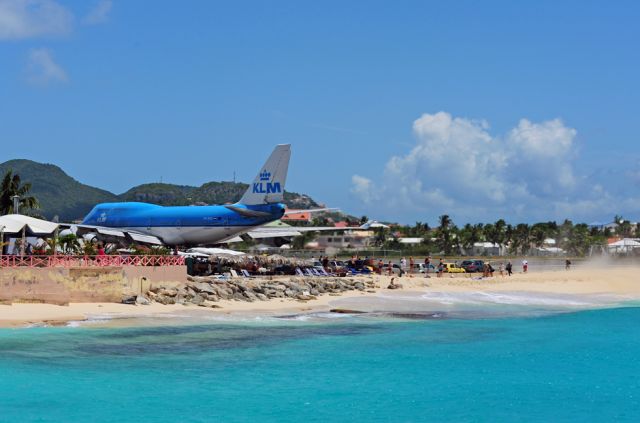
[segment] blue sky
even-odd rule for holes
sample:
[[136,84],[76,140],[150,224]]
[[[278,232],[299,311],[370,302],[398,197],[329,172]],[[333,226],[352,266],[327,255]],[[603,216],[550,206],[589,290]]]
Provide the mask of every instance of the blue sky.
[[214,180],[250,180],[276,143],[292,143],[293,154],[287,187],[353,214],[406,223],[425,221],[435,225],[438,215],[449,213],[456,223],[492,221],[502,217],[511,222],[565,219],[588,222],[609,220],[616,214],[640,220],[640,159],[637,117],[640,94],[640,5],[636,2],[536,1],[379,2],[241,1],[126,1],[0,0],[0,161],[19,157],[57,164],[79,181],[120,193],[136,184],[159,181],[195,185]]

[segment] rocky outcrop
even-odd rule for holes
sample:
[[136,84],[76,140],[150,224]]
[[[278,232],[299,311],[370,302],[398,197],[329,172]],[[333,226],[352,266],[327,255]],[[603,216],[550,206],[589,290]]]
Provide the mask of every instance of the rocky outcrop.
[[371,291],[375,286],[373,280],[367,280],[348,278],[293,278],[280,280],[252,279],[222,280],[205,277],[189,277],[187,283],[177,288],[170,288],[162,286],[153,287],[142,297],[150,301],[165,304],[192,304],[204,307],[214,308],[219,307],[216,303],[221,300],[230,300],[254,302],[288,298],[303,301],[312,300],[323,294],[336,295],[346,291]]

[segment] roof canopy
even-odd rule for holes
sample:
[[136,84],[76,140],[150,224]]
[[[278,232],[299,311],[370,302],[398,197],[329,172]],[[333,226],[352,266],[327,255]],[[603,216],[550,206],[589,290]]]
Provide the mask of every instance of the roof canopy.
[[640,242],[637,241],[633,239],[627,238],[623,239],[613,243],[609,244],[609,247],[640,247]]
[[38,219],[28,216],[17,214],[0,216],[0,232],[10,235],[14,234],[18,235],[21,234],[24,227],[26,235],[33,236],[40,236],[51,235],[55,232],[59,225],[55,223],[44,220]]

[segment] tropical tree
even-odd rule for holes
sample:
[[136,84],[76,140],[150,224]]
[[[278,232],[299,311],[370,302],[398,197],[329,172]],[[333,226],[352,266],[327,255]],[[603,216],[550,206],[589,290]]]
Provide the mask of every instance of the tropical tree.
[[490,242],[495,243],[502,245],[505,241],[507,225],[504,219],[500,219],[494,223],[494,230],[492,234],[491,238],[487,238]]
[[51,237],[53,238],[49,238],[45,241],[48,247],[45,252],[45,254],[55,254],[56,252],[57,247],[59,244],[59,239],[56,237]]
[[63,251],[67,254],[75,254],[79,252],[81,248],[78,238],[75,234],[71,233],[60,237],[58,241],[62,247]]
[[454,243],[452,242],[453,238],[452,235],[453,235],[452,231],[453,223],[451,219],[448,215],[443,215],[439,217],[439,227],[437,231],[437,240],[438,246],[445,254],[449,255],[453,251],[453,247]]
[[513,253],[527,254],[530,248],[530,228],[528,224],[522,223],[517,225],[514,229],[513,239],[511,247]]
[[2,179],[0,186],[0,215],[15,213],[13,206],[13,197],[17,195],[20,197],[19,204],[20,210],[35,209],[39,207],[38,201],[35,197],[27,195],[31,189],[31,183],[26,183],[22,184],[20,176],[9,169],[6,172]]
[[566,244],[567,251],[571,254],[577,256],[585,256],[589,251],[592,243],[592,239],[589,234],[589,227],[585,224],[577,224],[572,228]]
[[387,228],[381,226],[379,227],[374,228],[374,237],[375,241],[374,241],[376,246],[380,247],[384,246],[384,245],[387,240],[390,230]]
[[474,244],[481,241],[483,236],[483,224],[479,223],[474,225],[468,223],[458,231],[459,237],[459,244],[463,247],[465,251],[471,250]]
[[514,239],[515,231],[514,227],[510,224],[507,224],[504,230],[504,243],[510,247],[511,250]]
[[545,224],[543,223],[535,223],[531,228],[530,234],[531,236],[531,240],[536,247],[541,248],[544,244],[545,239],[547,234]]
[[622,220],[619,224],[616,231],[619,235],[625,238],[631,237],[633,230],[631,222],[628,220]]
[[294,237],[293,240],[292,245],[294,249],[304,249],[305,245],[315,239],[317,234],[314,232],[310,231],[306,231],[301,233],[301,235]]

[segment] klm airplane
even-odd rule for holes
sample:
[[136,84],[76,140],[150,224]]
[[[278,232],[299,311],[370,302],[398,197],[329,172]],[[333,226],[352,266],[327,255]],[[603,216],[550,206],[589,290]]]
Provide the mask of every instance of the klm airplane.
[[240,200],[236,204],[203,206],[162,206],[140,202],[104,203],[96,205],[80,224],[75,229],[77,234],[91,233],[104,237],[126,238],[132,241],[155,244],[194,246],[223,243],[256,229],[263,225],[281,218],[285,212],[283,201],[283,195],[291,152],[290,145],[277,145],[263,167]]

